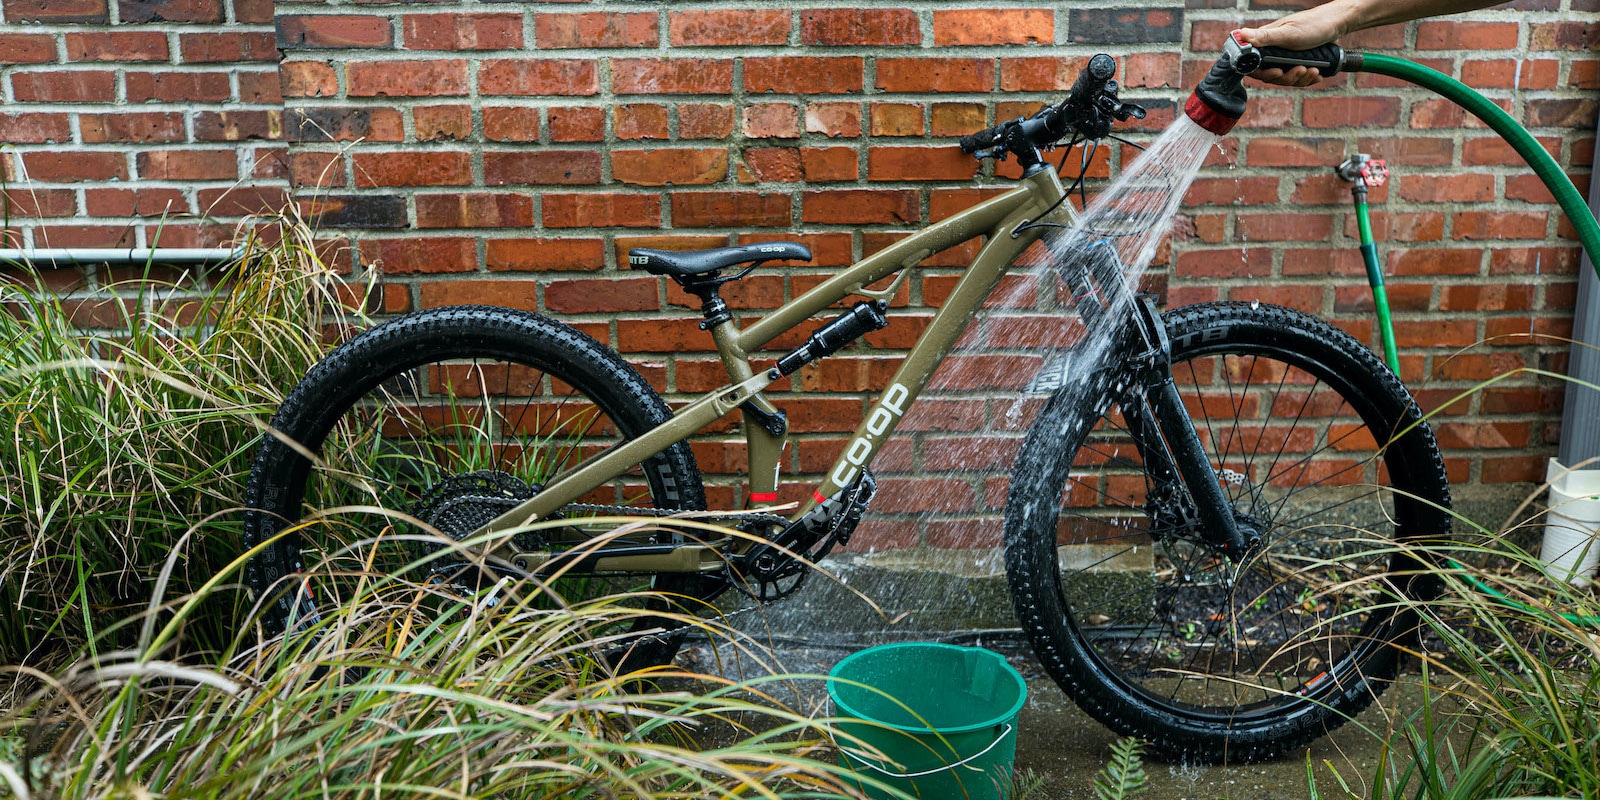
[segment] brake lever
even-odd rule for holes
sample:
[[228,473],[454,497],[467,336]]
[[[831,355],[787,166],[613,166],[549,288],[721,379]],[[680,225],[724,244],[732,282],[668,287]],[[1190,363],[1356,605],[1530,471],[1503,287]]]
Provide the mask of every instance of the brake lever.
[[975,158],[980,160],[988,158],[993,158],[998,161],[1003,161],[1007,159],[1008,153],[1004,145],[1003,144],[984,150],[976,151],[972,154]]

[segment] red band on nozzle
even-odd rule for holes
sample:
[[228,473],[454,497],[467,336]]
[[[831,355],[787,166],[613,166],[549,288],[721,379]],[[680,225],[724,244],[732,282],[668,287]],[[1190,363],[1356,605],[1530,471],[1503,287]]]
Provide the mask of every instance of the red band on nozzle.
[[1214,109],[1196,94],[1191,94],[1184,107],[1184,113],[1199,126],[1212,133],[1219,136],[1227,134],[1237,123],[1238,119],[1223,114]]

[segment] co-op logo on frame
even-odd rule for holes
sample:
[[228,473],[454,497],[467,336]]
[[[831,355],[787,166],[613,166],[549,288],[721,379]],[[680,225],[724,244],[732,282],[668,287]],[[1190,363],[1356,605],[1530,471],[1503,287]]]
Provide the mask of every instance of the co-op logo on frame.
[[904,415],[904,405],[909,396],[909,390],[901,384],[895,383],[890,386],[874,410],[866,425],[866,435],[858,436],[852,443],[843,462],[837,465],[830,478],[837,487],[846,487],[854,480],[860,469],[870,457],[874,449],[872,438],[883,436],[892,426],[895,420]]

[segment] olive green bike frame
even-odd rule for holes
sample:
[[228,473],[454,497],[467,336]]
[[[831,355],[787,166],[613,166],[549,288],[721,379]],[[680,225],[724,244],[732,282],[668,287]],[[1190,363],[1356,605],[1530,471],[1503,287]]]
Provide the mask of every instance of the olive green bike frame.
[[[1065,190],[1054,170],[1042,169],[1022,179],[1018,187],[924,229],[860,261],[740,331],[733,320],[714,327],[711,332],[731,383],[680,408],[669,421],[579,465],[531,498],[484,525],[474,535],[507,532],[547,516],[721,418],[749,400],[765,411],[776,411],[761,392],[781,377],[775,368],[755,370],[749,354],[851,295],[888,299],[914,267],[932,255],[981,235],[987,240],[855,432],[851,442],[807,502],[790,517],[794,520],[847,484],[871,461],[953,347],[968,323],[1020,254],[1040,236],[1041,227],[1018,230],[1062,201]],[[750,492],[757,496],[775,492],[786,435],[775,436],[747,419],[743,426],[748,448]],[[901,273],[889,287],[877,292],[866,287],[896,273]]]

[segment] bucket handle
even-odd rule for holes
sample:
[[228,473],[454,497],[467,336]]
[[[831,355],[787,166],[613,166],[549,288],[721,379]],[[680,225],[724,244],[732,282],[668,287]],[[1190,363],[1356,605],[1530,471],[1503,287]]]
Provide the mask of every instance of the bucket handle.
[[900,773],[887,770],[856,754],[848,748],[840,747],[840,752],[850,759],[859,763],[888,777],[901,779],[922,777],[957,768],[968,764],[983,756],[996,747],[1012,732],[1013,726],[1007,722],[997,738],[982,750],[957,762],[932,769],[913,773]]

